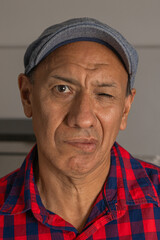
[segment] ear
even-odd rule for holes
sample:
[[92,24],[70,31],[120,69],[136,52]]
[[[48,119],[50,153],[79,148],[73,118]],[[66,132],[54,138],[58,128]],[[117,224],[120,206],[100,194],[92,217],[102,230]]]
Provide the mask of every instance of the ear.
[[131,94],[126,97],[125,99],[125,103],[123,113],[121,122],[120,126],[120,130],[125,130],[125,129],[127,126],[127,121],[128,117],[131,107],[132,103],[133,103],[136,92],[137,91],[133,88],[131,91]]
[[25,115],[29,118],[32,116],[32,107],[31,103],[32,91],[33,85],[25,74],[20,74],[18,78],[18,82],[20,93],[22,103]]

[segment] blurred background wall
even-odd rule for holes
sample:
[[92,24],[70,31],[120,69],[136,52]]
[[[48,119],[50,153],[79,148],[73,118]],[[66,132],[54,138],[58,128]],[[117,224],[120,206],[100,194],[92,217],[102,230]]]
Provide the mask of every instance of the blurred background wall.
[[[86,16],[96,18],[110,25],[122,33],[135,47],[139,54],[139,66],[135,85],[137,92],[134,104],[133,104],[126,131],[120,133],[117,141],[134,155],[139,156],[146,160],[153,161],[160,158],[160,67],[160,0],[136,0],[132,1],[124,0],[31,0],[0,0],[0,135],[7,133],[14,132],[15,135],[20,131],[23,137],[23,132],[30,132],[30,127],[26,128],[23,122],[25,119],[20,101],[17,83],[17,77],[20,72],[23,72],[23,56],[27,45],[35,39],[46,27],[70,18]],[[13,141],[15,139],[0,138],[0,162],[1,166],[0,177],[20,165],[26,153],[33,143],[22,137]],[[21,128],[18,121],[21,120]]]

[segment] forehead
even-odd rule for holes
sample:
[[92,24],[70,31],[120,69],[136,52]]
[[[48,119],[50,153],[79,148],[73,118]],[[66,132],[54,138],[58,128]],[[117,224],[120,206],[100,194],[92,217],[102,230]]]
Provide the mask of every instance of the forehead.
[[128,75],[122,63],[116,54],[112,50],[105,46],[101,44],[94,42],[80,41],[82,42],[76,42],[65,45],[55,50],[40,63],[35,71],[41,74],[49,74],[54,71],[60,72],[62,70],[64,73],[77,71],[79,74],[83,72],[98,72],[103,74],[108,73],[108,74],[112,73],[112,75],[117,76],[121,78],[128,78]]
[[59,49],[54,50],[45,60],[48,63],[53,61],[54,60],[58,60],[58,57],[64,58],[66,61],[68,58],[72,58],[78,60],[83,60],[83,61],[87,60],[88,65],[94,64],[92,65],[99,64],[105,64],[109,62],[107,61],[114,61],[115,64],[119,63],[119,64],[123,66],[122,62],[120,60],[116,54],[110,49],[104,45],[101,44],[96,42],[84,41],[80,41],[78,42],[70,43],[58,48]]

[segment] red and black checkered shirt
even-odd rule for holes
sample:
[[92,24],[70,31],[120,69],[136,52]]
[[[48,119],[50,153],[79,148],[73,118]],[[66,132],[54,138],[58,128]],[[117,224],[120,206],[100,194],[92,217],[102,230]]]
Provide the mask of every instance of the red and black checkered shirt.
[[59,216],[46,210],[42,203],[34,180],[33,169],[33,160],[37,158],[37,151],[36,145],[28,155],[21,168],[10,174],[0,180],[0,239],[13,240],[66,240],[72,239],[83,240],[102,240],[106,239],[111,240],[155,240],[160,239],[160,203],[159,199],[160,193],[160,168],[133,158],[130,154],[116,143],[115,143],[111,151],[111,166],[108,178],[96,200],[90,215],[81,233],[80,233],[69,223],[64,220]]

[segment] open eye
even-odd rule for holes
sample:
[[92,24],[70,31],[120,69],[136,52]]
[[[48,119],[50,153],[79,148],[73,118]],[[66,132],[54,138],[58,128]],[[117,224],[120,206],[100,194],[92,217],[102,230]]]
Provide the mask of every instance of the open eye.
[[56,87],[55,85],[55,90],[60,93],[67,93],[71,92],[70,88],[66,85],[57,85]]

